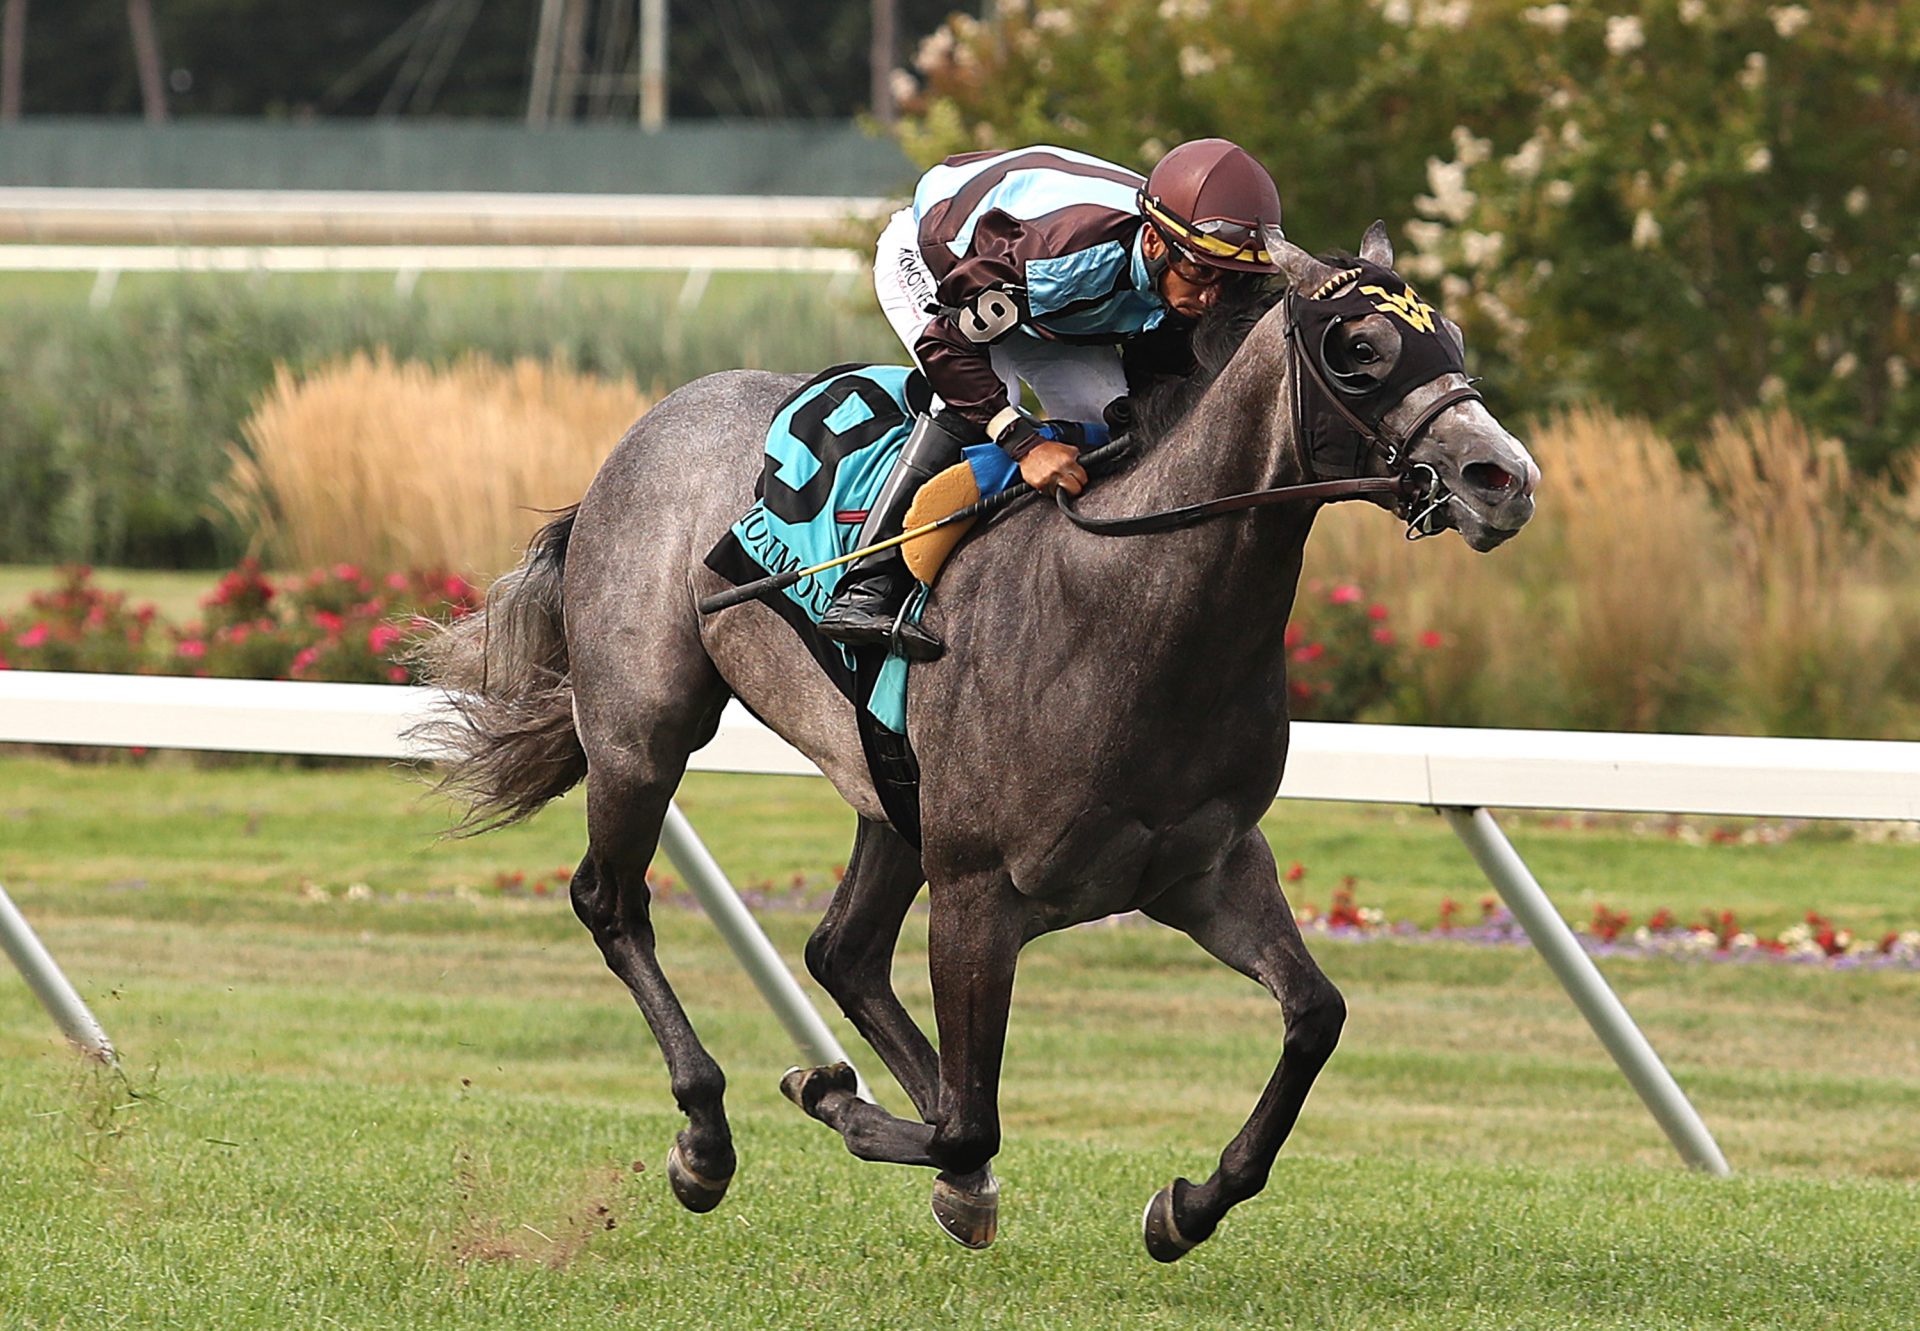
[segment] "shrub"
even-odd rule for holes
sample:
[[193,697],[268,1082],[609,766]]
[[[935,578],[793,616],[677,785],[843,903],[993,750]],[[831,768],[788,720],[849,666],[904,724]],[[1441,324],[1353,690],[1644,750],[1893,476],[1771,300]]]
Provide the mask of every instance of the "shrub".
[[10,623],[0,619],[0,668],[55,671],[124,672],[138,670],[149,654],[149,634],[157,616],[152,606],[127,607],[123,593],[105,591],[92,583],[92,570],[84,566],[62,570],[60,583],[54,590],[32,594],[25,614]]
[[152,606],[127,607],[121,594],[95,587],[89,567],[64,569],[58,588],[31,596],[26,614],[0,624],[0,668],[125,673],[166,673],[223,678],[296,678],[344,682],[399,683],[413,679],[404,654],[412,630],[424,620],[444,620],[473,612],[483,604],[483,592],[459,576],[442,572],[395,573],[377,580],[346,564],[275,584],[249,560],[223,577],[202,603],[202,620],[178,627],[161,623]]
[[1410,650],[1431,651],[1441,647],[1442,637],[1429,629],[1405,641],[1391,624],[1387,605],[1366,597],[1359,586],[1347,581],[1330,586],[1310,580],[1301,587],[1287,631],[1289,711],[1296,719],[1338,721],[1376,719],[1401,686],[1407,672],[1406,658]]
[[299,566],[346,561],[377,567],[457,567],[489,577],[513,565],[539,511],[577,502],[606,454],[649,404],[631,379],[609,381],[553,364],[519,361],[505,368],[471,356],[444,370],[358,354],[297,377],[285,368],[243,427],[247,447],[233,449],[233,471],[218,495],[257,542],[281,561]]

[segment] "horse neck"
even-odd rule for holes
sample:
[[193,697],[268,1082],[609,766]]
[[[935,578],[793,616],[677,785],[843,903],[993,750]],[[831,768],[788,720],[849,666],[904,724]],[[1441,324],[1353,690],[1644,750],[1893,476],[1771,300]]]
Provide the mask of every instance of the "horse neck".
[[[1136,577],[1143,561],[1151,561],[1160,612],[1154,621],[1156,646],[1183,672],[1202,659],[1230,670],[1281,668],[1284,658],[1281,642],[1299,576],[1302,552],[1315,511],[1311,506],[1292,505],[1218,517],[1173,536],[1102,540],[1095,559],[1081,568],[1087,578]],[[1123,475],[1093,488],[1086,508],[1103,515],[1171,507],[1310,479],[1293,420],[1291,372],[1280,314],[1263,318],[1186,417]]]
[[[1293,414],[1293,367],[1287,351],[1282,308],[1276,308],[1259,322],[1184,419],[1149,451],[1134,470],[1135,488],[1151,491],[1157,504],[1182,503],[1259,489],[1301,483],[1310,479]],[[1275,527],[1294,525],[1282,519]]]

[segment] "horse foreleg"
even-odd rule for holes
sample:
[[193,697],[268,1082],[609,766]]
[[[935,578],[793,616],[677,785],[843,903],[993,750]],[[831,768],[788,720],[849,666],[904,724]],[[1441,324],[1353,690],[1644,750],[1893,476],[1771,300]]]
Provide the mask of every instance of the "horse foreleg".
[[985,1248],[997,1233],[998,1187],[989,1164],[1000,1148],[998,1091],[1017,958],[1026,937],[1030,903],[1003,877],[950,884],[934,892],[929,929],[929,965],[939,1043],[940,1089],[931,1154],[940,1168],[931,1200],[936,1218],[949,1236],[970,1248]]
[[1280,1002],[1285,1028],[1281,1059],[1242,1130],[1225,1149],[1211,1178],[1199,1185],[1178,1178],[1150,1201],[1144,1220],[1146,1246],[1155,1259],[1171,1263],[1212,1234],[1226,1211],[1264,1189],[1276,1156],[1292,1130],[1312,1084],[1336,1046],[1346,1013],[1343,998],[1309,955],[1279,885],[1272,853],[1257,831],[1243,840],[1219,873],[1172,890],[1147,910],[1150,915],[1187,933],[1214,957],[1265,986]]
[[689,1124],[677,1137],[666,1164],[675,1197],[692,1212],[710,1211],[722,1201],[737,1163],[723,1103],[725,1075],[704,1047],[658,964],[645,875],[672,792],[671,783],[653,782],[641,785],[615,780],[605,769],[589,775],[588,813],[590,848],[572,878],[571,897],[576,914],[592,933],[608,966],[630,991],[658,1043],[668,1068],[672,1093]]
[[850,1151],[860,1158],[938,1168],[932,1207],[945,1232],[969,1248],[985,1248],[996,1236],[998,1188],[989,1165],[999,1146],[997,1093],[1016,960],[1025,935],[1026,903],[1004,880],[984,885],[958,884],[935,894],[930,921],[929,962],[940,1041],[937,1096],[927,1124],[900,1119],[856,1096],[852,1071],[844,1065],[789,1072],[781,1087],[807,1113],[839,1130]]
[[846,874],[805,950],[808,971],[828,992],[907,1093],[923,1119],[932,1117],[937,1092],[938,1064],[933,1046],[897,997],[891,984],[891,967],[901,927],[924,878],[914,847],[886,824],[861,819]]

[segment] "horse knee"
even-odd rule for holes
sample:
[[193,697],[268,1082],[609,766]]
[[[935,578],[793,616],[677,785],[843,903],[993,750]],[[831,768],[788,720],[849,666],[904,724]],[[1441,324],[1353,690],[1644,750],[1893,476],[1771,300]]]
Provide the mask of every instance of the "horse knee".
[[842,1008],[872,985],[873,957],[870,949],[849,944],[841,932],[822,925],[809,939],[804,950],[804,959],[809,974]]
[[1346,1018],[1346,1004],[1339,990],[1324,979],[1311,998],[1288,1016],[1284,1047],[1287,1054],[1319,1062],[1327,1061],[1337,1045]]

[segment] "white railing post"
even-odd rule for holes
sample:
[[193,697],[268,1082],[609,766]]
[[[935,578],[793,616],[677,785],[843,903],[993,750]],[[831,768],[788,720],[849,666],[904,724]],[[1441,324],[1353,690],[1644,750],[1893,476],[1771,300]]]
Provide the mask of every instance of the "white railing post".
[[[685,879],[713,923],[805,1057],[817,1065],[851,1062],[742,901],[677,804],[670,803],[661,833],[660,846]],[[856,1075],[860,1097],[874,1099],[865,1082]]]
[[0,945],[69,1040],[88,1055],[110,1065],[117,1061],[111,1041],[4,889],[0,885]]
[[1706,1125],[1499,827],[1486,808],[1445,807],[1441,810],[1640,1097],[1688,1164],[1712,1175],[1727,1176],[1731,1169]]

